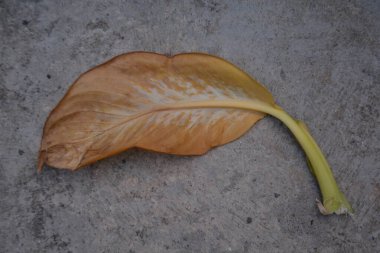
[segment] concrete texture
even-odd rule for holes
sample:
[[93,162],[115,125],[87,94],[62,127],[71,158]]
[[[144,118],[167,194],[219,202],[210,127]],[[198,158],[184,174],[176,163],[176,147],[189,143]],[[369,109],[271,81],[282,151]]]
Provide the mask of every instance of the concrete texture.
[[[0,228],[0,252],[297,252],[380,252],[380,131],[379,127],[380,69],[380,1],[202,1],[100,1],[0,0]],[[213,150],[201,157],[179,157],[134,150],[102,161],[75,173],[48,168],[37,175],[36,162],[42,128],[48,114],[80,73],[119,54],[137,50],[144,50],[170,54],[182,52],[201,51],[224,57],[254,76],[272,92],[279,103],[292,115],[305,121],[330,162],[338,182],[357,212],[355,217],[322,216],[316,208],[315,199],[321,197],[316,184],[307,168],[303,153],[289,133],[279,121],[268,116],[237,141]]]

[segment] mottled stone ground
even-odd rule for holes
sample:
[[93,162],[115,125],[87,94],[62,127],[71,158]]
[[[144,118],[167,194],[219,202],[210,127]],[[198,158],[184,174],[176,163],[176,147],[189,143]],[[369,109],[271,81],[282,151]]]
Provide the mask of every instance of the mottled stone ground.
[[[341,1],[333,0],[311,1],[100,1],[0,0],[0,252],[244,252],[380,252],[380,130],[379,126],[380,70],[380,5],[378,1]],[[303,153],[289,133],[279,121],[268,116],[237,141],[213,150],[201,157],[180,157],[137,151],[126,152],[74,173],[47,168],[42,174],[37,174],[36,163],[42,128],[48,114],[79,74],[116,55],[136,49],[171,54],[194,51],[211,53],[228,59],[262,82],[274,95],[278,103],[294,116],[305,121],[330,162],[338,182],[357,212],[355,218],[319,215],[314,199],[321,197],[318,188],[307,168]]]

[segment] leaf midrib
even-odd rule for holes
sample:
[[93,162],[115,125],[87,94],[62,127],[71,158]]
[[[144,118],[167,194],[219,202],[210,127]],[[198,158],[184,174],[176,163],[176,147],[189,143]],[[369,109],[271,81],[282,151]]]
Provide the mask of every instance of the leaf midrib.
[[[268,106],[268,104],[264,102],[257,100],[250,99],[252,100],[208,100],[200,101],[182,102],[170,104],[166,104],[159,107],[142,112],[135,115],[129,116],[124,120],[118,123],[111,127],[101,131],[101,133],[88,137],[73,141],[62,143],[52,145],[46,148],[46,150],[52,147],[59,145],[72,144],[82,142],[92,138],[95,138],[124,124],[131,121],[139,118],[148,114],[152,114],[157,112],[174,110],[199,109],[219,108],[220,109],[231,109],[242,110],[255,111],[259,113],[263,113],[263,110],[257,110],[253,109],[254,104],[260,105],[256,107]],[[77,113],[76,111],[71,114]],[[95,112],[93,111],[87,111],[90,112]],[[70,116],[70,114],[66,116]]]

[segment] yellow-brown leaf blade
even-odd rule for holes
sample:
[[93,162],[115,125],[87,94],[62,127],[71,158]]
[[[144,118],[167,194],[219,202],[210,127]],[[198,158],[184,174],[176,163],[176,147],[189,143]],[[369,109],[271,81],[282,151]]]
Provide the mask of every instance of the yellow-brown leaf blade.
[[40,154],[40,167],[45,163],[54,167],[70,169],[76,169],[101,159],[134,147],[166,153],[188,155],[202,154],[212,147],[222,145],[241,136],[258,120],[265,114],[246,110],[226,108],[196,108],[180,107],[183,102],[238,100],[260,99],[270,104],[274,104],[271,94],[263,87],[243,72],[229,63],[219,58],[203,54],[184,54],[171,57],[150,53],[132,53],[120,56],[85,73],[75,82],[62,100],[50,115],[45,125]]

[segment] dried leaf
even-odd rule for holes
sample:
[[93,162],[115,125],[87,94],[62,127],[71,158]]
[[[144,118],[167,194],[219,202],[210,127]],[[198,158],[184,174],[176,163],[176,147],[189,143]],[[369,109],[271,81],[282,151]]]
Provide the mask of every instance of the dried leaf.
[[[104,158],[134,147],[166,153],[182,155],[201,155],[213,147],[225,144],[240,137],[256,122],[263,117],[265,113],[239,109],[207,106],[207,101],[221,101],[258,99],[274,105],[272,95],[262,86],[242,71],[224,60],[210,55],[194,53],[190,54],[182,54],[170,57],[152,53],[137,52],[121,55],[83,74],[72,86],[62,100],[50,115],[45,125],[40,154],[39,169],[45,163],[53,167],[73,170]],[[192,102],[206,101],[205,105],[194,108]]]
[[238,68],[222,59],[210,55],[194,53],[190,54],[182,54],[170,57],[152,53],[136,52],[119,56],[83,74],[71,87],[68,92],[49,116],[45,125],[39,156],[39,171],[45,163],[53,167],[74,170],[133,147],[166,153],[182,155],[201,155],[213,147],[225,144],[238,138],[267,113],[281,120],[292,132],[307,155],[308,163],[320,186],[324,201],[317,205],[323,214],[335,214],[352,213],[352,208],[343,194],[339,189],[326,159],[306,127],[301,121],[295,120],[276,104],[268,91]]

